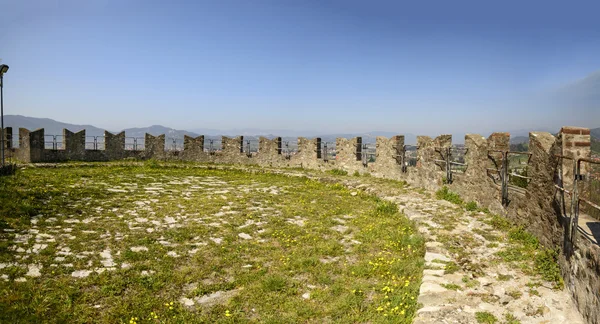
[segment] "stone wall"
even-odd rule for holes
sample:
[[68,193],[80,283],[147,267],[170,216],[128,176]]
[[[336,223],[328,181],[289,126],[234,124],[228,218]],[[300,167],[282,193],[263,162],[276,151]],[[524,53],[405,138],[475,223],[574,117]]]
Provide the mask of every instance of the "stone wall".
[[356,137],[351,139],[341,138],[336,138],[336,164],[338,168],[343,169],[350,172],[355,172],[364,173],[366,169],[362,161],[362,137]]
[[76,133],[74,133],[66,129],[63,129],[63,133],[65,156],[66,160],[81,160],[85,159],[85,130],[82,130]]
[[124,131],[117,134],[113,134],[105,130],[105,148],[104,152],[106,153],[106,160],[113,160],[120,159],[124,158],[125,154],[125,133]]
[[[585,128],[566,126],[568,127],[562,127],[560,133],[562,155],[575,159],[583,157],[590,157],[591,153],[591,141],[590,130]],[[573,161],[569,159],[562,159],[563,177],[564,184],[569,187],[571,187],[573,183],[574,169]],[[586,164],[582,164],[583,173],[585,173]]]
[[397,178],[402,176],[401,161],[401,155],[404,149],[404,136],[399,135],[388,138],[380,136],[376,137],[376,155],[375,162],[369,166],[369,170],[375,174],[381,177]]
[[292,157],[293,165],[295,165],[306,168],[315,168],[319,169],[322,165],[319,160],[321,159],[321,139],[319,138],[310,139],[310,140],[303,137],[298,137],[298,149],[296,154]]
[[154,136],[146,133],[145,136],[145,151],[144,158],[156,158],[161,159],[165,157],[165,135]]
[[196,160],[200,156],[204,154],[204,137],[203,135],[195,137],[195,138],[184,134],[184,148],[183,152],[182,157],[187,160]]
[[[479,134],[466,134],[464,143],[466,170],[462,173],[453,173],[453,182],[447,185],[451,190],[458,193],[467,201],[475,201],[480,205],[521,225],[538,237],[541,243],[548,247],[561,249],[560,264],[566,283],[583,315],[591,322],[600,322],[600,248],[584,238],[577,239],[576,246],[569,246],[565,238],[570,199],[560,199],[561,194],[554,188],[557,183],[569,188],[573,181],[573,161],[557,158],[561,154],[573,158],[590,157],[590,137],[588,129],[573,127],[563,127],[557,136],[542,132],[532,132],[529,136],[529,154],[528,175],[532,179],[524,191],[508,190],[508,202],[502,203],[500,182],[496,170],[502,166],[503,152],[509,151],[510,133],[494,133],[486,139]],[[184,137],[184,151],[165,151],[165,135],[154,137],[146,133],[145,149],[141,151],[125,150],[125,134],[105,133],[105,150],[85,150],[85,131],[74,133],[64,130],[64,150],[49,150],[44,148],[44,130],[29,131],[19,128],[20,147],[14,151],[21,162],[51,162],[72,160],[91,161],[107,161],[127,158],[194,161],[201,162],[246,164],[277,167],[299,167],[318,170],[344,169],[349,172],[370,173],[376,176],[406,181],[412,185],[436,190],[444,185],[443,180],[446,176],[445,155],[452,142],[452,135],[442,135],[432,139],[426,136],[417,136],[417,166],[403,169],[401,159],[404,149],[404,136],[400,135],[390,138],[376,137],[376,159],[374,163],[362,164],[362,139],[358,137],[353,139],[337,138],[336,143],[336,159],[327,161],[323,157],[321,138],[298,138],[298,151],[287,158],[282,152],[281,138],[268,139],[260,137],[258,152],[248,155],[244,150],[243,137],[222,137],[222,151],[204,152],[204,137]]]

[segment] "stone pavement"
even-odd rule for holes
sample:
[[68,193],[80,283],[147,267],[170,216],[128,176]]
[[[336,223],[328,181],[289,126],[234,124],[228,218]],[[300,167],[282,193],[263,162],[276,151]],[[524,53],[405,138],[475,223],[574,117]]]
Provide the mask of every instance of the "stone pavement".
[[[406,215],[417,223],[419,230],[426,238],[425,268],[418,301],[422,304],[413,323],[478,323],[477,316],[484,321],[487,312],[497,318],[499,323],[567,323],[572,324],[585,323],[575,306],[566,289],[557,290],[537,276],[524,273],[519,267],[499,260],[495,253],[506,247],[509,243],[500,238],[506,235],[484,222],[487,215],[480,212],[468,212],[463,208],[445,201],[433,199],[411,190],[404,195],[385,198],[397,203]],[[462,252],[457,254],[457,241]],[[452,245],[446,238],[455,238]]]

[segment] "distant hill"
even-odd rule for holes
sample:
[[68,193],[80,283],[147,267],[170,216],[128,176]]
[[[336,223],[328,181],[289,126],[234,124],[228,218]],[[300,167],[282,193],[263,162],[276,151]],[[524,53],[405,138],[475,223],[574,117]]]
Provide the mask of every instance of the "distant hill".
[[[18,135],[18,128],[26,128],[30,130],[35,130],[40,128],[44,128],[47,135],[61,135],[64,128],[74,132],[86,129],[86,136],[103,136],[105,130],[91,125],[81,125],[66,123],[47,118],[40,118],[17,115],[4,115],[4,122],[6,127],[13,127],[13,133]],[[167,138],[181,138],[185,135],[196,137],[199,134],[182,130],[178,130],[158,125],[154,125],[149,127],[139,128],[133,128],[125,129],[126,136],[131,137],[144,137],[146,132],[152,135],[158,135],[165,134]],[[113,133],[117,133],[121,131],[108,130]]]
[[516,136],[510,138],[510,144],[519,144],[528,143],[529,141],[529,137],[527,136]]
[[[147,127],[125,129],[126,137],[143,137],[147,133],[155,136],[165,134],[167,139],[174,138],[180,140],[186,135],[194,137],[205,134],[206,138],[220,139],[220,135],[232,136],[243,135],[245,139],[257,141],[260,135],[271,139],[277,136],[282,136],[282,141],[289,141],[291,145],[296,145],[297,137],[302,136],[310,138],[321,137],[322,141],[335,143],[336,138],[352,138],[360,136],[365,144],[375,143],[377,136],[391,137],[403,133],[399,132],[375,131],[364,133],[347,133],[321,134],[310,132],[271,129],[265,130],[251,128],[245,129],[236,129],[225,131],[214,129],[195,129],[191,131],[175,129],[159,125],[154,125]],[[48,135],[61,135],[63,128],[76,132],[85,129],[87,136],[102,136],[105,130],[91,125],[79,125],[66,123],[47,118],[39,118],[16,115],[4,115],[5,127],[13,127],[13,133],[18,135],[18,128],[22,127],[33,130],[43,127]],[[511,131],[512,136],[510,141],[512,145],[524,144],[528,142],[528,133],[524,130]],[[600,127],[590,130],[593,140],[592,147],[596,152],[600,152]],[[416,135],[405,132],[405,143],[413,145],[416,143]],[[453,142],[460,145],[463,141],[463,135],[455,134]],[[108,130],[114,133],[120,132],[115,130]]]
[[[399,134],[395,132],[389,132],[375,131],[367,133],[327,134],[322,135],[305,132],[278,130],[242,129],[237,129],[226,131],[211,129],[197,129],[193,131],[179,130],[159,125],[153,125],[148,127],[130,128],[124,130],[127,137],[144,137],[146,133],[156,136],[164,134],[167,139],[174,138],[180,140],[186,135],[194,137],[201,135],[206,135],[206,138],[220,139],[220,135],[231,136],[243,135],[246,140],[252,140],[256,141],[261,135],[271,139],[277,136],[282,136],[282,141],[289,141],[291,145],[296,145],[297,137],[302,136],[310,138],[317,137],[321,137],[323,142],[335,142],[336,137],[353,138],[359,136],[363,137],[363,143],[375,143],[376,136],[381,136],[390,137]],[[6,127],[13,127],[13,133],[17,134],[19,127],[35,130],[40,128],[44,128],[47,135],[61,135],[64,128],[75,132],[86,129],[86,136],[102,136],[105,130],[91,125],[81,125],[66,123],[47,118],[40,118],[17,115],[4,115]],[[405,134],[405,143],[412,144],[416,143],[416,136],[412,134]],[[121,132],[116,130],[108,130],[114,133]]]
[[152,126],[140,128],[129,128],[124,130],[127,137],[144,137],[146,133],[156,136],[164,134],[166,138],[183,138],[185,134],[192,137],[196,137],[200,135],[195,133],[183,130],[178,130],[159,125],[152,125]]
[[591,148],[592,152],[596,154],[596,156],[600,156],[600,126],[599,128],[591,129],[591,135],[592,139],[591,144]]
[[4,121],[5,127],[13,127],[13,133],[18,134],[18,128],[26,128],[32,131],[40,128],[44,128],[47,135],[61,135],[64,127],[70,131],[77,132],[85,128],[87,136],[100,136],[104,134],[104,130],[91,125],[81,125],[65,123],[47,118],[41,118],[29,117],[18,115],[4,115]]

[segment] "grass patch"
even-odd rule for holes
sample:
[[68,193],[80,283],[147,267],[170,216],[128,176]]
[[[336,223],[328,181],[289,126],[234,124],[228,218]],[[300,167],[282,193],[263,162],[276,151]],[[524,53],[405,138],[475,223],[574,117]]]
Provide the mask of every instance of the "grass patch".
[[528,232],[522,227],[515,227],[510,230],[508,236],[510,242],[514,243],[518,243],[522,244],[525,248],[530,249],[537,249],[539,246],[539,241],[535,236]]
[[506,294],[514,299],[518,299],[522,296],[522,292],[517,290],[510,290],[506,292]]
[[462,281],[462,282],[466,284],[464,285],[468,288],[474,288],[479,286],[480,285],[479,281],[472,279],[471,279],[467,276],[463,276]]
[[441,284],[441,286],[447,289],[456,291],[458,290],[462,290],[462,289],[459,285],[451,283],[447,283],[449,284]]
[[348,175],[348,171],[340,169],[330,169],[332,170],[328,170],[327,172],[333,175],[344,176]]
[[514,226],[507,219],[498,215],[494,214],[491,217],[484,221],[487,224],[491,226],[495,229],[504,232],[506,232],[512,228]]
[[454,262],[448,262],[445,264],[444,273],[447,274],[451,274],[456,272],[460,270],[461,268]]
[[519,324],[521,323],[513,314],[509,313],[505,313],[504,317],[505,319],[505,323],[508,324]]
[[386,201],[381,201],[383,202],[378,203],[376,207],[376,210],[379,215],[383,216],[388,215],[392,215],[398,213],[398,208],[396,204],[392,202]]
[[[364,194],[352,196],[351,191],[338,184],[327,184],[301,177],[290,177],[265,173],[199,168],[192,165],[147,161],[143,163],[82,166],[75,164],[62,164],[55,168],[27,168],[10,177],[0,177],[0,262],[11,265],[0,269],[0,275],[8,276],[8,281],[0,280],[0,322],[43,322],[50,318],[57,322],[129,322],[133,317],[141,321],[169,322],[313,322],[325,319],[338,322],[380,322],[411,323],[417,308],[416,304],[423,269],[424,242],[411,221],[399,212],[396,205]],[[404,190],[401,183],[383,184],[397,191]],[[195,303],[188,308],[182,300]],[[38,271],[39,277],[27,276]],[[308,301],[302,296],[310,292]],[[14,282],[22,277],[26,282]]]
[[465,209],[468,211],[474,211],[478,210],[477,202],[471,201],[465,205]]
[[445,200],[458,205],[462,205],[463,203],[463,199],[458,194],[451,192],[447,186],[443,186],[442,188],[437,191],[436,192],[436,198],[441,200]]
[[491,324],[497,323],[498,321],[498,319],[492,314],[488,312],[476,312],[475,315],[476,319],[478,323]]
[[520,226],[513,226],[505,220],[501,220],[500,216],[494,216],[491,221],[504,229],[508,228],[508,239],[510,244],[504,249],[496,253],[503,261],[515,263],[518,266],[526,273],[538,275],[544,280],[552,283],[555,289],[562,289],[564,284],[558,264],[558,259],[559,249],[546,249],[541,246],[538,239],[533,235]]
[[536,254],[534,262],[537,271],[540,276],[545,280],[553,283],[556,289],[562,289],[564,285],[564,282],[562,278],[558,264],[558,255],[559,251],[556,249],[544,249]]

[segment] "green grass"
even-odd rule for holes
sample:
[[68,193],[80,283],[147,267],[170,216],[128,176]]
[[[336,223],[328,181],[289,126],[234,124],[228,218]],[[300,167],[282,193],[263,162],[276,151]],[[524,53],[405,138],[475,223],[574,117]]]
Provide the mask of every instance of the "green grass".
[[[412,223],[399,212],[395,204],[364,194],[352,196],[351,191],[338,184],[327,184],[301,177],[290,177],[265,173],[201,168],[179,164],[175,168],[153,160],[142,163],[102,166],[60,165],[56,168],[27,168],[10,177],[0,177],[0,263],[9,264],[0,271],[9,281],[0,280],[0,322],[85,322],[118,323],[137,318],[137,322],[191,323],[200,322],[376,322],[411,323],[417,308],[416,302],[423,269],[424,242]],[[381,180],[382,186],[394,192],[402,192],[404,183]],[[28,265],[41,265],[39,278],[27,276]],[[87,277],[73,278],[74,271],[91,271]],[[45,244],[36,253],[29,251],[36,244]],[[194,301],[194,307],[184,306],[184,300]],[[198,303],[208,298],[216,298],[212,303]]]
[[559,251],[556,249],[543,249],[535,255],[534,265],[537,271],[541,276],[545,280],[554,283],[556,289],[561,289],[564,285],[564,284],[558,264],[558,259]]
[[456,291],[458,290],[462,290],[462,289],[459,285],[451,283],[447,283],[449,284],[441,284],[441,286],[447,289]]
[[333,175],[339,175],[343,176],[348,175],[348,171],[340,169],[334,169],[327,171],[327,172]]
[[522,296],[522,292],[517,290],[508,290],[506,293],[506,294],[514,299],[518,299]]
[[450,274],[454,273],[459,270],[460,270],[460,267],[454,262],[448,262],[445,264],[444,273],[446,274]]
[[477,280],[471,279],[467,276],[463,276],[462,281],[464,283],[467,288],[474,288],[479,286],[480,284]]
[[475,314],[477,322],[480,323],[489,324],[493,324],[498,322],[498,319],[492,314],[488,312],[476,312]]
[[448,187],[444,186],[440,189],[440,190],[436,191],[436,198],[438,199],[445,200],[458,205],[462,205],[463,203],[463,199],[457,194],[450,191]]
[[471,201],[465,205],[465,209],[468,211],[474,211],[478,210],[477,202]]
[[505,313],[504,318],[505,316],[505,323],[508,324],[518,324],[522,323],[512,314],[510,313]]
[[562,289],[564,284],[558,263],[558,259],[559,251],[542,247],[537,238],[522,227],[511,225],[507,220],[501,221],[501,216],[493,216],[492,223],[500,224],[499,227],[505,229],[509,228],[507,237],[510,244],[506,248],[496,253],[503,261],[513,263],[522,269],[525,273],[539,275],[542,279],[552,283],[555,289]]

